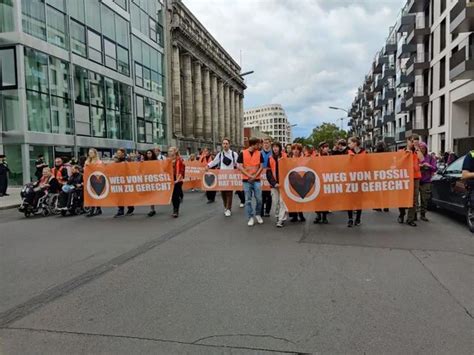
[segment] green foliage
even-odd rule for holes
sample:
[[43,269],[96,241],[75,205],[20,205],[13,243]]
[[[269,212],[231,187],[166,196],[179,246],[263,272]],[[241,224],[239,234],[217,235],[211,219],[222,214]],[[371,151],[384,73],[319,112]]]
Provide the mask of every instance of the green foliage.
[[323,124],[314,128],[310,136],[306,138],[299,137],[294,140],[295,143],[300,143],[304,145],[312,145],[316,148],[322,141],[326,142],[330,145],[331,149],[337,140],[342,138],[347,139],[348,134],[345,130],[340,130],[336,124],[332,123],[323,123]]

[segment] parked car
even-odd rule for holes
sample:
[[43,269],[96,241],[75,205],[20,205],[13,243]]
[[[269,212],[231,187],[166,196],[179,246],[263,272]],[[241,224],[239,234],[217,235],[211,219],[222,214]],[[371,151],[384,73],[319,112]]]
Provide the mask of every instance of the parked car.
[[474,205],[472,205],[468,194],[473,192],[469,192],[465,182],[461,180],[462,172],[462,167],[465,156],[463,156],[452,163],[439,172],[433,177],[432,184],[432,194],[431,207],[438,207],[455,212],[466,217],[467,223],[470,231],[474,233]]

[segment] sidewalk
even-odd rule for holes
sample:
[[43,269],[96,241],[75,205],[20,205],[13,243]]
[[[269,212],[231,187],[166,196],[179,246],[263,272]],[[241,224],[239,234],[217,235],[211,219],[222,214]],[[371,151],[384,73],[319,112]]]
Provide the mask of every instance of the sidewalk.
[[9,187],[7,191],[8,195],[10,196],[6,196],[0,197],[0,210],[15,208],[19,206],[21,202],[20,191],[21,193],[21,188],[19,187]]

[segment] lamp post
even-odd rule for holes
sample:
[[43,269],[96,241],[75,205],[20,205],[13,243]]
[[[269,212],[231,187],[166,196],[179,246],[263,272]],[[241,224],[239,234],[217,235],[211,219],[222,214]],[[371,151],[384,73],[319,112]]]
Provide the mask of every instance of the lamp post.
[[[248,71],[240,74],[241,73],[232,76],[225,81],[224,80],[223,87],[227,84],[227,83],[235,78],[239,77],[243,78],[243,77],[254,73],[253,69],[252,71]],[[216,127],[213,127],[213,142],[214,150],[215,152],[217,148],[216,145]],[[218,95],[216,95],[216,97],[214,101],[214,105],[217,106],[218,102]]]

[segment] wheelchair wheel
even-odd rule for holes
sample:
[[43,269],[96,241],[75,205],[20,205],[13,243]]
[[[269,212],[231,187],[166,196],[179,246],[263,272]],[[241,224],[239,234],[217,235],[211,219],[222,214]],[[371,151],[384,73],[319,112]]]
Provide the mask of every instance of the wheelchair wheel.
[[60,212],[61,216],[66,216],[67,214],[67,210],[61,210]]

